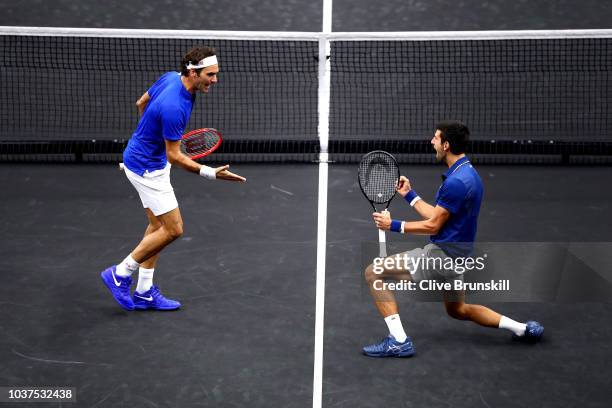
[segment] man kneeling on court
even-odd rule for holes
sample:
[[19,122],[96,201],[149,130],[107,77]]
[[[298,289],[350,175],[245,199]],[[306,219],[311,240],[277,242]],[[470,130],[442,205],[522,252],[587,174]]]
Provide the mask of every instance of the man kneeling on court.
[[[396,191],[422,216],[422,221],[408,222],[393,220],[388,212],[374,213],[373,218],[378,228],[403,233],[430,235],[430,243],[423,248],[418,248],[401,255],[406,259],[431,258],[455,258],[468,255],[472,252],[477,228],[477,221],[483,194],[482,181],[464,153],[469,137],[469,129],[459,121],[445,121],[438,124],[431,142],[436,153],[436,159],[449,167],[443,177],[443,182],[438,191],[434,207],[421,199],[411,187],[409,180],[405,176],[401,177]],[[449,282],[463,278],[453,270],[420,268],[413,263],[407,269],[386,265],[369,265],[365,271],[365,276],[377,308],[387,324],[390,334],[379,343],[363,347],[364,354],[374,357],[408,357],[415,353],[412,341],[405,333],[398,312],[398,307],[393,294],[381,281],[387,279],[419,282],[426,279]],[[465,303],[464,291],[446,291],[444,300],[447,313],[455,319],[472,321],[484,326],[510,330],[516,338],[534,342],[541,338],[544,328],[538,322],[532,321],[521,323],[499,314],[484,306]]]
[[[214,48],[206,47],[195,47],[185,54],[181,62],[180,72],[166,72],[140,98],[136,104],[142,116],[124,152],[125,174],[138,193],[149,222],[143,238],[133,251],[119,264],[109,267],[101,273],[101,278],[118,304],[126,310],[142,309],[167,310],[178,309],[181,305],[178,301],[165,298],[153,281],[153,273],[161,250],[182,235],[183,223],[170,179],[171,163],[205,178],[244,182],[245,178],[229,171],[229,165],[213,168],[199,164],[182,153],[180,149],[182,135],[188,123],[197,92],[207,93],[210,86],[216,83],[219,68]],[[138,281],[133,297],[130,293],[132,281],[131,276],[138,270]]]

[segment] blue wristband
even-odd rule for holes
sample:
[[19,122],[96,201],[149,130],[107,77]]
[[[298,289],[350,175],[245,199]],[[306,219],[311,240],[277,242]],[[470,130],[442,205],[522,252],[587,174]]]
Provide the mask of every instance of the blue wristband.
[[410,190],[405,197],[405,200],[410,204],[418,195],[414,190]]
[[391,223],[390,230],[394,232],[402,232],[401,230],[402,222],[398,220],[392,220]]

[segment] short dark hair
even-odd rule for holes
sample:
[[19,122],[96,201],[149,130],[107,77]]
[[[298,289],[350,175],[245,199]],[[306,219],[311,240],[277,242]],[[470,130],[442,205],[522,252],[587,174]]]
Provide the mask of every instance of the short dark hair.
[[450,151],[454,154],[460,154],[465,153],[469,139],[470,132],[467,126],[460,121],[452,120],[446,120],[440,122],[436,125],[436,129],[442,132],[441,138],[442,142],[448,142],[450,146]]
[[[189,71],[186,67],[189,63],[196,64],[203,59],[210,56],[216,55],[216,52],[214,48],[206,46],[199,46],[191,49],[182,57],[180,71],[182,76],[187,76]],[[195,70],[198,76],[203,68]]]

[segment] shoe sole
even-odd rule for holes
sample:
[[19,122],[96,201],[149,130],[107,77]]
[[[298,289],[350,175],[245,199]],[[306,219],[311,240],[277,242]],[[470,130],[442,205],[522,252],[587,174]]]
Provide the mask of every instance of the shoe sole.
[[543,327],[541,333],[537,336],[518,336],[514,334],[512,336],[512,340],[529,344],[534,344],[541,341],[543,337],[544,331]]
[[404,358],[411,357],[417,353],[413,350],[411,350],[411,351],[399,353],[400,354],[390,354],[392,355],[384,354],[385,355],[379,354],[371,354],[364,351],[363,354],[370,357],[381,358],[387,357],[391,357]]
[[171,311],[180,309],[181,305],[171,308],[160,308],[152,306],[141,305],[135,304],[134,306],[135,310],[154,310],[167,311]]
[[114,289],[114,283],[107,281],[104,275],[105,269],[100,275],[103,282],[108,289],[115,300],[122,308],[128,311],[133,311],[135,307],[133,306],[135,305],[126,305],[121,302],[115,297],[113,289]]

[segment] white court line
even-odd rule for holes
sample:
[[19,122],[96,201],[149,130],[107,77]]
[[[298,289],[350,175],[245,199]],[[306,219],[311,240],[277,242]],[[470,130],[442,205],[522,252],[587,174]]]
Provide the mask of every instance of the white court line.
[[323,357],[324,335],[324,321],[325,287],[326,239],[327,213],[328,166],[327,159],[327,153],[321,153],[321,161],[319,165],[318,211],[317,248],[316,283],[315,337],[314,359],[313,398],[313,408],[321,408],[322,404]]
[[[318,191],[317,252],[316,281],[315,339],[314,352],[313,397],[313,408],[322,408],[323,363],[324,329],[325,284],[327,212],[328,170],[329,109],[330,99],[330,71],[329,61],[327,57],[330,53],[329,41],[325,39],[319,39],[319,65],[318,76],[319,84],[318,103],[319,125],[318,130],[320,146]],[[322,34],[329,34],[332,30],[332,0],[323,0]]]

